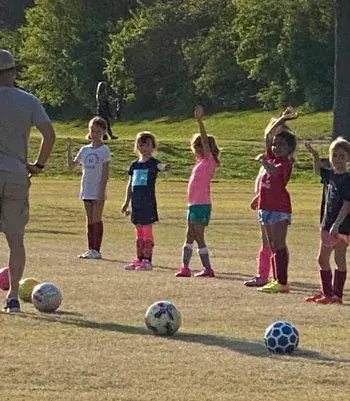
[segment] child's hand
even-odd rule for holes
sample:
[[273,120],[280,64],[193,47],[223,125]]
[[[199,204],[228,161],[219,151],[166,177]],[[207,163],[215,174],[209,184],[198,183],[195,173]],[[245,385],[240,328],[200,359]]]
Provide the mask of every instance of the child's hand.
[[305,146],[309,153],[311,153],[313,155],[319,154],[318,153],[312,146],[310,142],[306,142],[305,145]]
[[282,116],[284,120],[290,120],[298,118],[298,113],[294,111],[293,107],[292,106],[288,106],[282,113]]
[[198,120],[201,120],[204,116],[204,110],[203,106],[199,105],[197,106],[196,107],[194,113],[194,118]]
[[121,213],[125,215],[125,216],[129,216],[130,215],[130,211],[128,209],[128,204],[124,203],[121,209]]
[[66,138],[65,142],[67,146],[67,147],[71,147],[72,143],[72,142],[71,138],[67,137],[69,138]]
[[260,154],[254,159],[257,161],[261,163],[264,163],[262,162],[266,161],[266,155],[262,154]]
[[258,203],[259,197],[257,196],[255,196],[251,202],[250,204],[250,208],[253,210],[256,210],[258,207]]
[[337,225],[333,224],[329,232],[330,235],[334,237],[336,237],[339,233],[339,227]]

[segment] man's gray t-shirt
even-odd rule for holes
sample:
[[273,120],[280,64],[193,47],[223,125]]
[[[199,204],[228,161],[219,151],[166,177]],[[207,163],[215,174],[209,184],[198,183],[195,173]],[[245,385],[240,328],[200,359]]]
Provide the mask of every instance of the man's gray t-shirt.
[[38,126],[42,124],[51,121],[40,102],[35,96],[17,88],[4,86],[0,88],[0,171],[19,172],[27,173],[26,167],[30,130],[32,126]]

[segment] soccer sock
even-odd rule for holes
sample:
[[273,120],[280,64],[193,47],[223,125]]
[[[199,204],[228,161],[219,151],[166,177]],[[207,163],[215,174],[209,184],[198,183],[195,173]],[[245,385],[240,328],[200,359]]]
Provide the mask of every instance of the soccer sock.
[[93,224],[94,228],[94,240],[93,249],[98,250],[96,251],[100,252],[103,236],[103,222],[102,220]]
[[137,233],[136,242],[136,247],[137,257],[141,262],[144,258],[143,251],[144,245],[143,230],[142,226],[136,226],[136,235]]
[[258,254],[258,276],[264,279],[268,279],[271,265],[271,259],[272,253],[270,248],[266,247],[263,246],[260,250]]
[[144,225],[146,226],[142,226],[143,232],[144,243],[143,246],[143,257],[151,262],[153,253],[154,243],[153,230],[152,225]]
[[200,257],[203,267],[207,270],[211,270],[211,267],[209,255],[209,251],[207,247],[202,248],[198,249],[198,253]]
[[94,232],[93,231],[93,224],[88,224],[87,227],[87,232],[88,244],[88,248],[89,250],[93,249]]
[[288,281],[288,271],[289,255],[287,247],[282,249],[278,250],[274,253],[274,258],[276,269],[278,282],[283,285],[286,285]]
[[182,250],[182,255],[183,267],[188,268],[189,268],[190,261],[193,253],[193,244],[185,243]]
[[343,297],[343,291],[347,275],[347,271],[343,271],[338,269],[336,269],[334,275],[334,285],[333,283],[334,293],[335,295],[341,298]]
[[321,282],[321,286],[323,294],[327,296],[331,296],[333,295],[332,280],[332,271],[330,270],[322,270],[321,268],[320,272]]
[[276,269],[275,258],[273,253],[271,250],[270,264],[272,269],[273,279],[276,280],[277,280],[277,273]]

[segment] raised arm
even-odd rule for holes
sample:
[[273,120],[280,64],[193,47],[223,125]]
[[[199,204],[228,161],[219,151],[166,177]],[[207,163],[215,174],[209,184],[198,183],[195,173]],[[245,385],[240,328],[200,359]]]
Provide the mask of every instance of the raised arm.
[[199,125],[200,132],[202,145],[204,155],[208,155],[210,153],[211,153],[209,144],[208,137],[204,124],[203,120],[204,114],[204,108],[200,105],[199,105],[195,108],[194,115],[194,116],[197,121]]
[[294,111],[293,107],[292,106],[288,106],[281,114],[281,116],[276,120],[271,123],[269,123],[265,130],[265,135],[266,149],[267,149],[271,148],[272,144],[273,137],[277,130],[279,126],[283,124],[287,121],[292,120],[298,118],[298,113]]
[[312,143],[305,143],[305,146],[309,153],[311,153],[313,157],[314,172],[319,175],[320,174],[321,164],[320,157],[318,151],[313,148],[311,144]]
[[76,167],[79,163],[76,159],[77,158],[73,159],[72,150],[72,142],[70,138],[68,138],[66,139],[67,151],[67,164],[70,170]]

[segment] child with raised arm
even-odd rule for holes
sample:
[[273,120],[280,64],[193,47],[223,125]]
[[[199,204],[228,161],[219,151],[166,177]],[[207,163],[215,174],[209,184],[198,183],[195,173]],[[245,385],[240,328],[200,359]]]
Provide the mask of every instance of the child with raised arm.
[[[342,138],[338,138],[331,143],[329,150],[329,157],[332,168],[326,168],[322,167],[318,152],[314,149],[310,143],[306,144],[307,150],[312,154],[314,161],[314,169],[316,173],[321,175],[322,181],[324,185],[324,211],[322,215],[321,228],[321,242],[318,259],[320,267],[321,292],[304,299],[308,302],[314,302],[320,304],[343,303],[343,291],[347,274],[346,254],[348,246],[350,242],[350,173],[348,169],[348,163],[350,163],[350,143]],[[336,267],[333,280],[330,262],[330,258],[333,251]]]
[[[259,221],[261,233],[262,244],[257,256],[258,267],[256,276],[244,282],[244,285],[248,287],[262,287],[269,282],[270,271],[272,271],[273,279],[276,280],[276,270],[273,255],[263,222]],[[291,116],[288,112],[292,109],[288,109],[283,112],[279,118],[272,118],[266,127],[264,132],[266,137],[267,135],[273,136],[277,131],[283,128],[290,130],[285,123],[287,120],[286,116]],[[261,167],[255,181],[255,196],[252,200],[250,206],[252,210],[257,210],[259,201],[259,190],[262,178],[266,169],[262,166]]]
[[75,158],[73,158],[72,151],[72,142],[70,138],[66,139],[67,147],[67,155],[68,167],[72,169],[81,164],[83,172],[81,182],[81,188],[80,197],[83,201],[86,214],[87,226],[88,250],[77,257],[84,259],[102,259],[102,255],[100,251],[103,237],[103,227],[102,214],[106,197],[106,188],[109,175],[110,152],[108,147],[103,144],[102,138],[106,134],[107,126],[105,120],[99,117],[95,117],[89,121],[89,132],[87,137],[91,143],[82,147],[78,152]]
[[127,185],[125,202],[122,206],[121,211],[124,215],[129,215],[129,204],[131,200],[132,209],[131,214],[131,220],[136,229],[136,249],[137,257],[133,259],[131,263],[125,266],[125,270],[130,270],[145,271],[152,270],[152,259],[154,244],[153,230],[152,225],[158,221],[158,217],[155,187],[158,172],[166,171],[170,169],[170,165],[162,163],[152,155],[157,148],[156,140],[154,135],[146,130],[137,134],[135,145],[135,151],[140,157],[130,165],[129,172],[130,177]]
[[220,152],[213,136],[208,136],[203,122],[204,110],[202,106],[197,106],[194,113],[195,118],[199,124],[200,134],[196,134],[192,139],[191,148],[196,158],[196,163],[192,171],[188,186],[188,201],[187,228],[186,241],[183,247],[182,257],[183,265],[176,274],[177,277],[191,277],[191,271],[189,266],[193,251],[193,244],[196,240],[198,247],[198,251],[203,267],[202,271],[196,274],[195,277],[216,277],[210,262],[209,253],[204,236],[205,228],[209,223],[211,212],[211,202],[210,187],[211,181],[216,169],[220,165],[219,156]]
[[286,241],[288,226],[291,221],[291,216],[292,210],[290,196],[286,188],[291,176],[294,161],[293,157],[296,147],[296,138],[291,129],[286,126],[285,121],[297,118],[297,115],[290,106],[282,113],[281,117],[271,124],[265,132],[266,148],[266,154],[259,155],[257,159],[262,165],[264,169],[259,185],[259,192],[257,206],[258,210],[259,220],[262,226],[272,252],[272,264],[275,271],[274,276],[276,278],[257,290],[266,293],[289,293],[288,274],[289,255]]

